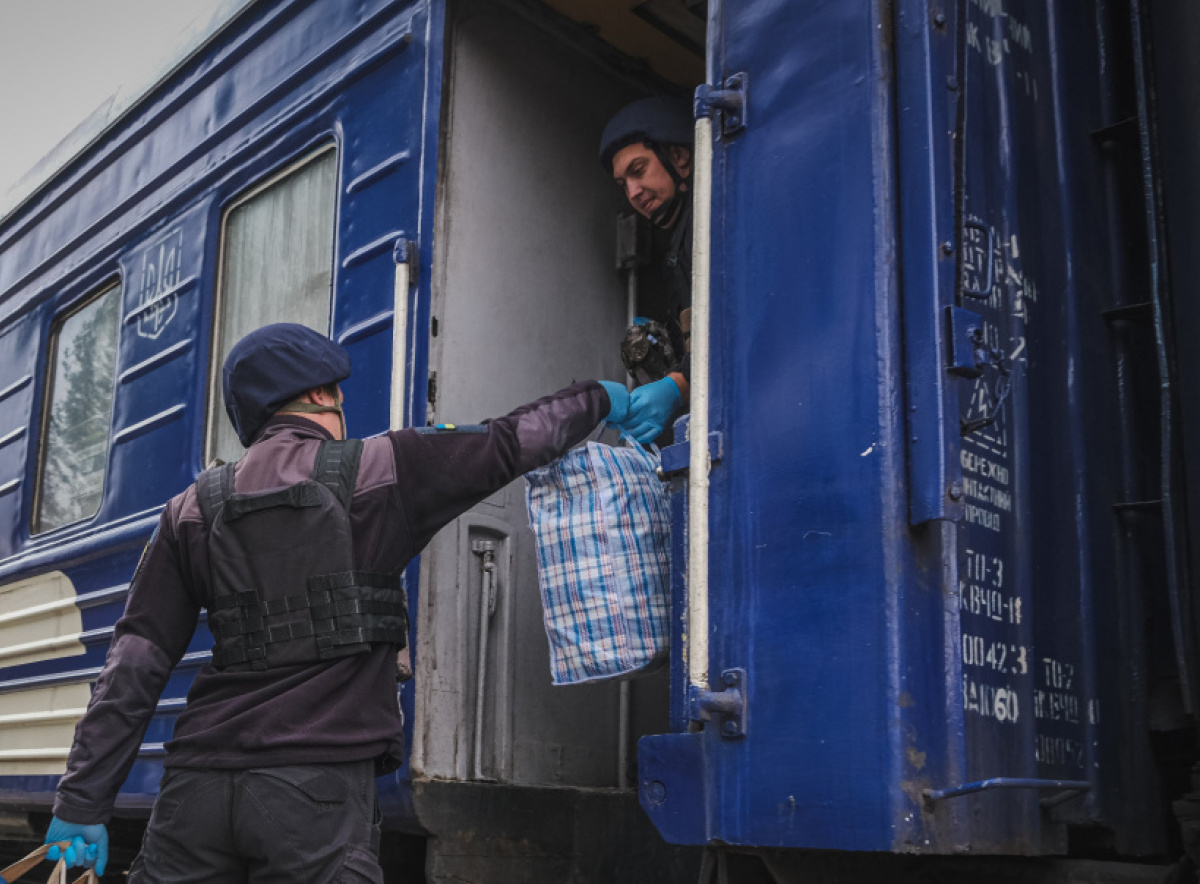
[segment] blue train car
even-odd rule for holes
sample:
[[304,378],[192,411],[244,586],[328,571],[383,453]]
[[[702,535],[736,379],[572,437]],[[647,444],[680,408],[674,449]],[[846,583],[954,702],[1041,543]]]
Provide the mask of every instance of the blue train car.
[[[422,864],[429,881],[787,881],[857,877],[1155,881],[1189,872],[1171,801],[1187,827],[1200,693],[1191,551],[1197,548],[1200,399],[1186,369],[1187,336],[1200,322],[1191,299],[1200,68],[1191,58],[1200,16],[1169,0],[885,0],[873,3],[638,0],[260,0],[237,3],[169,72],[113,117],[100,119],[6,204],[0,222],[0,831],[16,841],[39,835],[139,554],[164,504],[213,459],[239,455],[215,382],[224,353],[248,329],[283,318],[321,328],[350,350],[355,372],[345,387],[352,435],[435,421],[478,421],[581,377],[621,377],[617,347],[632,305],[655,297],[645,273],[614,269],[620,196],[594,157],[604,120],[647,91],[693,98],[698,122],[692,401],[662,462],[676,514],[671,671],[626,683],[552,688],[521,482],[503,490],[442,531],[408,573],[413,680],[397,685],[409,749],[404,768],[379,782],[395,869]],[[131,853],[161,777],[163,746],[212,640],[202,623],[158,708],[119,800],[118,848]]]

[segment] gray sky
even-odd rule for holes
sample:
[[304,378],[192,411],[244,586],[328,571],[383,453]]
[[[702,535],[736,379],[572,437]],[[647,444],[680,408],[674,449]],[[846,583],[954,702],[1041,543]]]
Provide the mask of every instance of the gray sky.
[[209,21],[215,10],[227,0],[0,0],[0,196],[117,89],[154,77],[189,40],[196,27]]

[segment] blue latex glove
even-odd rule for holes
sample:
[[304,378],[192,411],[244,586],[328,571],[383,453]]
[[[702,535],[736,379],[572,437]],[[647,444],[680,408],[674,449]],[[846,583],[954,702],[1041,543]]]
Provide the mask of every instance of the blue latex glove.
[[677,410],[682,398],[681,392],[677,384],[669,376],[635,389],[630,396],[629,416],[619,424],[640,443],[647,443],[652,441],[662,433],[665,426]]
[[70,846],[60,850],[59,846],[52,847],[47,854],[48,861],[56,862],[63,856],[69,868],[79,866],[94,867],[97,875],[102,877],[106,867],[108,856],[108,834],[105,824],[84,825],[67,822],[55,816],[50,824],[44,843],[71,841]]
[[610,401],[610,410],[603,420],[620,426],[627,418],[630,405],[630,395],[624,385],[615,382],[600,380],[600,385],[605,389]]

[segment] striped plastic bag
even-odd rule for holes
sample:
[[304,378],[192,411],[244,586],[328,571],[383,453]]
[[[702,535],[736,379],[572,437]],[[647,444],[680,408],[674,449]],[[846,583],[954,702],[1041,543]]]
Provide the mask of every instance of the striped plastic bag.
[[630,441],[628,448],[589,442],[548,465],[526,474],[530,522],[536,536],[540,592],[550,649],[552,677],[556,686],[638,674],[664,660],[668,651],[670,543],[670,511],[666,488],[657,475],[659,456]]

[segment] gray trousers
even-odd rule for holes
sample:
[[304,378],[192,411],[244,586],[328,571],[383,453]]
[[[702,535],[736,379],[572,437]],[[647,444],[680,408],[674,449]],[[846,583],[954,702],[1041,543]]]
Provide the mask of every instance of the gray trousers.
[[339,764],[295,766],[246,770],[172,769],[164,778],[141,848],[128,876],[131,884],[202,882],[210,884],[317,884],[321,882],[384,882],[377,857],[380,831],[372,760]]

